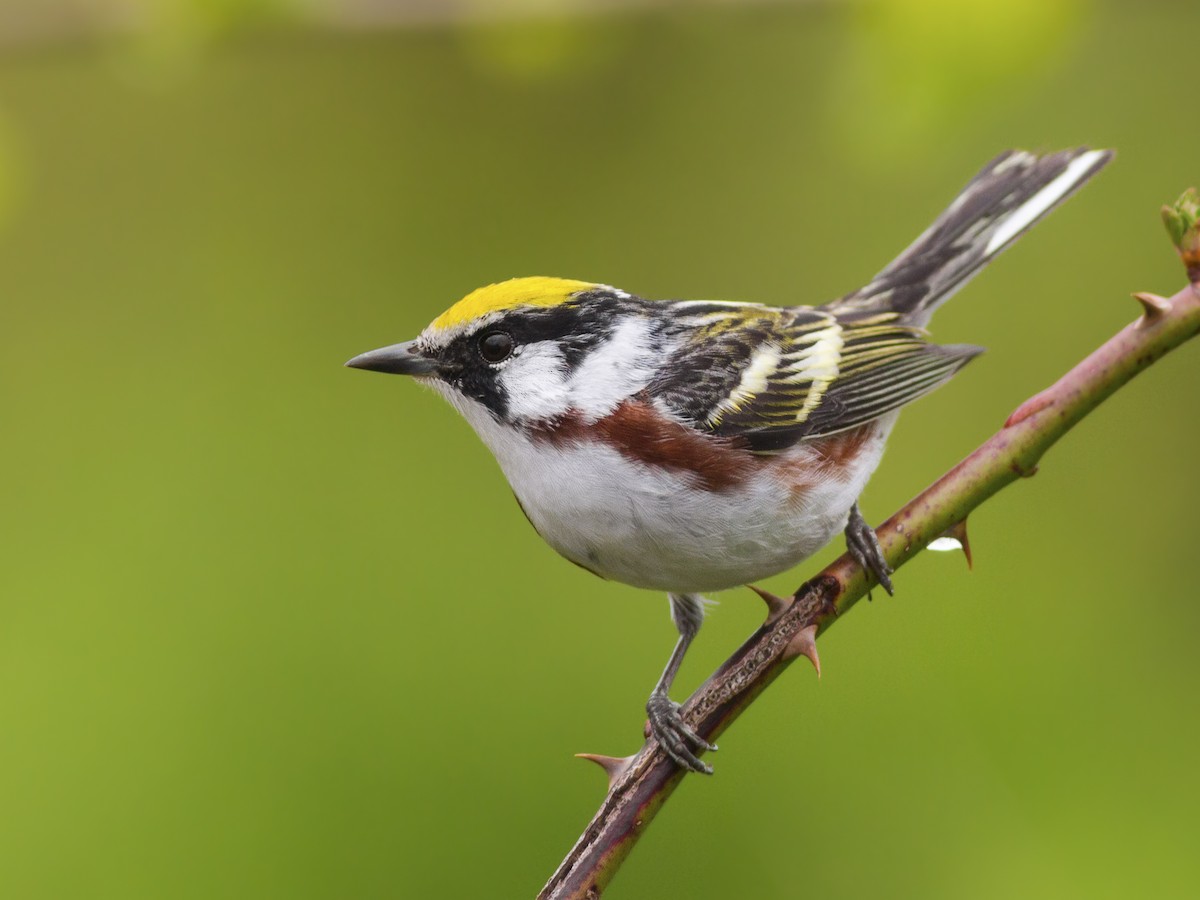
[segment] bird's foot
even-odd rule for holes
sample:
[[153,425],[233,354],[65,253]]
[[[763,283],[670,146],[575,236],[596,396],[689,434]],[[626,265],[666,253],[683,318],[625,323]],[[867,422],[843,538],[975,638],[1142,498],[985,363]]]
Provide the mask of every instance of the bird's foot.
[[886,561],[874,530],[865,522],[856,503],[851,510],[845,530],[845,534],[848,551],[853,559],[866,571],[873,576],[889,595],[895,594],[890,577],[893,571]]
[[674,702],[664,692],[656,691],[650,697],[646,707],[651,734],[670,758],[680,766],[694,772],[711,775],[714,769],[697,757],[696,753],[706,750],[716,750],[718,746],[709,743],[684,722],[680,713],[680,704]]

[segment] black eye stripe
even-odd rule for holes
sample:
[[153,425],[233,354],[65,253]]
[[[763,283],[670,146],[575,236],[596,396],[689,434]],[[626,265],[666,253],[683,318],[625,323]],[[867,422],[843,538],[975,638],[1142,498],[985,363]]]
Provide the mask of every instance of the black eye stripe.
[[[486,406],[498,420],[505,420],[510,405],[506,386],[498,379],[505,364],[518,353],[520,348],[541,342],[552,342],[560,349],[568,376],[575,372],[596,348],[610,338],[618,322],[625,316],[636,316],[659,322],[665,321],[660,315],[648,315],[649,302],[635,297],[621,297],[597,290],[580,295],[568,303],[550,308],[531,308],[506,312],[478,328],[457,335],[443,346],[438,353],[441,379],[457,392]],[[499,332],[512,340],[512,348],[497,362],[484,356],[482,340]],[[498,343],[494,355],[500,357]]]

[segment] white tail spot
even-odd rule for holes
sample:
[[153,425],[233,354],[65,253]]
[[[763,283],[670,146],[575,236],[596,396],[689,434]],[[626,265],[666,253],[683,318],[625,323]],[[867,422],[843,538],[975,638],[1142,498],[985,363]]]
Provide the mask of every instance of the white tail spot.
[[992,236],[984,253],[990,255],[996,252],[1067,194],[1106,153],[1094,150],[1085,153],[1073,160],[1062,173],[1004,219]]

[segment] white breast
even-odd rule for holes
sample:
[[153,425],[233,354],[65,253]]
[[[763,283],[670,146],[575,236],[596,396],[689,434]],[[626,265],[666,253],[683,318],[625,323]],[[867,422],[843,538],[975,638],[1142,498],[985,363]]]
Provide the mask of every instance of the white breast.
[[514,429],[499,426],[483,406],[459,399],[457,405],[498,460],[521,505],[540,535],[560,554],[602,576],[634,586],[677,592],[715,591],[742,585],[789,569],[821,548],[844,527],[849,511],[881,457],[884,441],[894,416],[880,423],[853,466],[837,477],[817,478],[801,492],[776,472],[821,468],[817,450],[810,444],[798,444],[784,455],[789,467],[770,467],[727,491],[698,489],[686,473],[648,466],[605,444],[585,441],[558,445],[533,440]]

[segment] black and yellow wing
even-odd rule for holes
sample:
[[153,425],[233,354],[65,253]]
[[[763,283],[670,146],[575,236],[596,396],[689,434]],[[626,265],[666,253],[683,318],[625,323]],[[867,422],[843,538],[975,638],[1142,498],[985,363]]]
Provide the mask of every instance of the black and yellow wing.
[[680,347],[648,392],[668,410],[699,430],[721,436],[741,438],[754,452],[778,452],[801,440],[838,433],[872,421],[932,391],[949,379],[982,349],[965,345],[942,346],[930,343],[921,329],[902,324],[895,313],[841,316],[822,308],[779,309],[755,305],[708,303],[677,303]]

